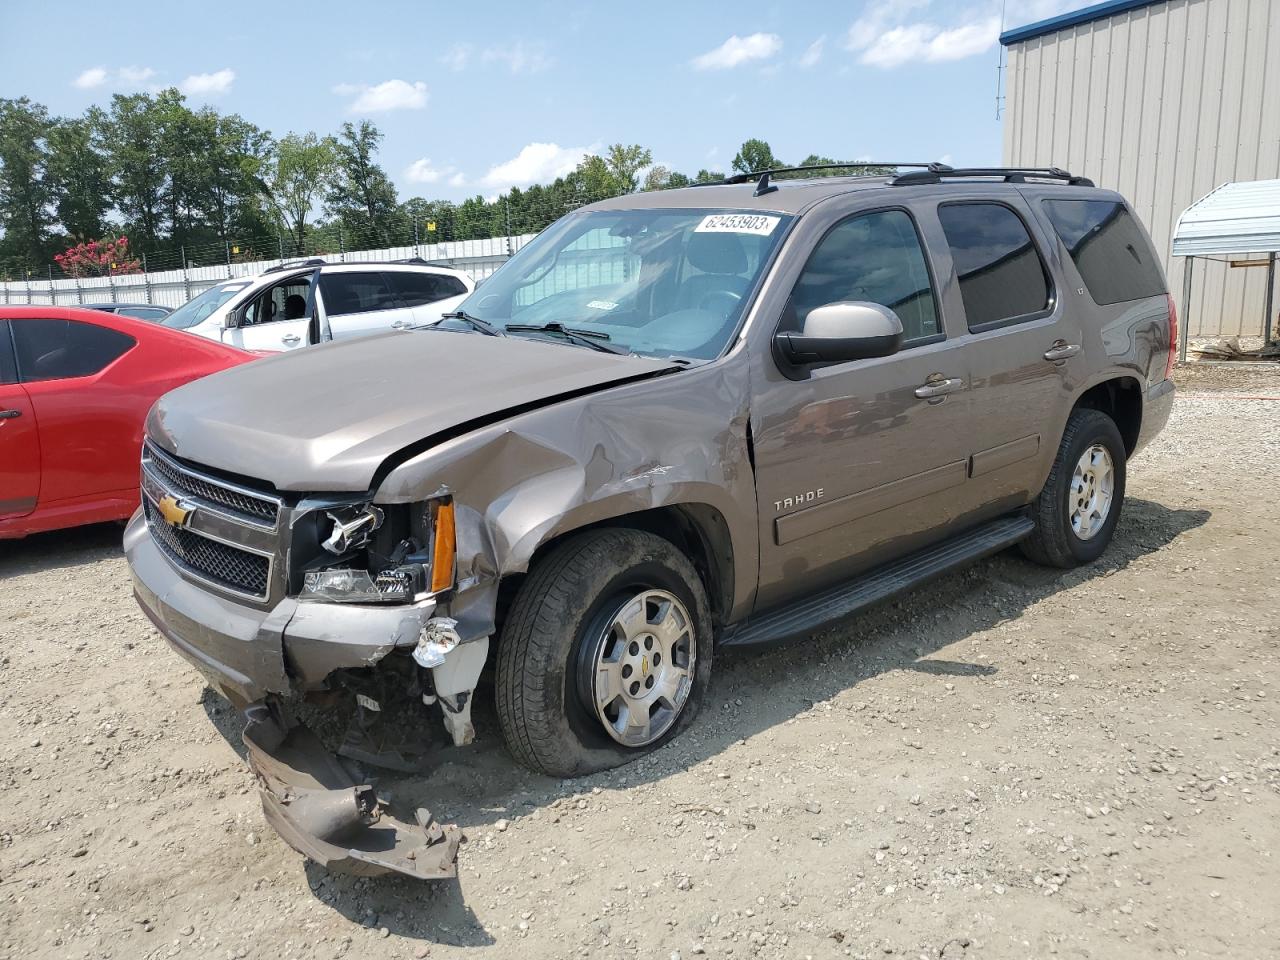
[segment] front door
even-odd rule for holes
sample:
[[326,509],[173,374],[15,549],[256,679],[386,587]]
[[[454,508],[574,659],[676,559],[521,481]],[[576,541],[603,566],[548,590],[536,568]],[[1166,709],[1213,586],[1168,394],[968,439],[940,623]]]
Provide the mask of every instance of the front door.
[[828,365],[808,370],[799,380],[786,377],[767,355],[756,366],[760,376],[752,406],[761,551],[757,609],[763,609],[843,579],[930,540],[954,518],[956,496],[967,477],[968,373],[961,350],[948,338],[917,225],[908,210],[896,208],[853,214],[837,222],[819,239],[794,283],[780,321],[782,329],[801,329],[807,312],[826,303],[865,300],[892,308],[904,326],[904,347],[894,356]]
[[40,479],[40,455],[37,427],[34,410],[25,389],[18,383],[8,322],[0,319],[0,519],[27,515],[34,509],[38,499]]
[[249,302],[238,314],[236,327],[228,331],[228,342],[243,349],[265,351],[284,351],[307,345],[313,338],[314,289],[313,273],[305,273],[288,278],[268,288]]

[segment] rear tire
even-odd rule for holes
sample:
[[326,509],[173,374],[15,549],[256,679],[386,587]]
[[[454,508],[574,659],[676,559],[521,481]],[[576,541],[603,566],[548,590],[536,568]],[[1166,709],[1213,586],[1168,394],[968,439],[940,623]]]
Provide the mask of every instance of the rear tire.
[[604,529],[573,536],[539,561],[520,587],[503,626],[497,659],[496,688],[499,723],[510,752],[523,765],[551,776],[572,777],[616,767],[658,748],[692,723],[709,680],[712,658],[712,629],[706,592],[691,562],[669,541],[650,533],[626,529]]
[[1067,568],[1092,562],[1102,554],[1110,542],[1121,514],[1126,482],[1126,453],[1123,440],[1114,421],[1102,411],[1081,408],[1071,414],[1046,484],[1032,505],[1031,516],[1036,524],[1035,531],[1019,545],[1025,556],[1042,565]]

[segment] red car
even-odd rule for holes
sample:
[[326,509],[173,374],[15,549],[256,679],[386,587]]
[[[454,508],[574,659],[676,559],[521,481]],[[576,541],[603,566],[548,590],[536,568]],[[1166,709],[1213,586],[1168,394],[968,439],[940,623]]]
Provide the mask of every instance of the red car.
[[0,539],[15,538],[42,531],[90,523],[128,518],[137,507],[140,451],[145,416],[156,399],[169,390],[203,376],[254,359],[253,354],[150,322],[86,309],[38,306],[34,307],[0,307]]

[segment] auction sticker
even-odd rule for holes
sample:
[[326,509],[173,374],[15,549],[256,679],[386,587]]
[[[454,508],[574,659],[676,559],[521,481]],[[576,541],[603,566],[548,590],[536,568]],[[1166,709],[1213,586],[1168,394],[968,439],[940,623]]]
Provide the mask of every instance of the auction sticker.
[[696,228],[695,232],[733,233],[766,236],[771,234],[780,221],[780,217],[776,216],[734,213],[736,214],[716,214],[706,216]]

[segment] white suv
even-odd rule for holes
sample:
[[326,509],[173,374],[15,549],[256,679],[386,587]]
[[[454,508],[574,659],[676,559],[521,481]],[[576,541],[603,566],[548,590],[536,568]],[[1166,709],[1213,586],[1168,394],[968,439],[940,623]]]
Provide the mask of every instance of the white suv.
[[416,261],[333,263],[315,259],[274,267],[256,278],[220,281],[166,317],[162,324],[249,350],[278,351],[334,339],[360,336],[388,329],[433,323],[455,308],[474,290],[475,282],[465,273]]

